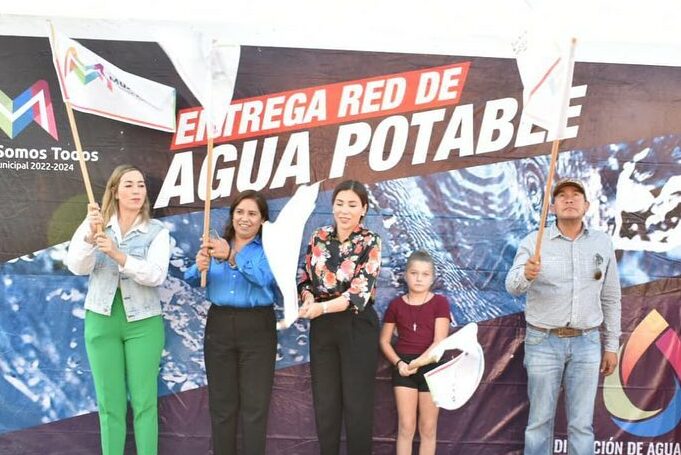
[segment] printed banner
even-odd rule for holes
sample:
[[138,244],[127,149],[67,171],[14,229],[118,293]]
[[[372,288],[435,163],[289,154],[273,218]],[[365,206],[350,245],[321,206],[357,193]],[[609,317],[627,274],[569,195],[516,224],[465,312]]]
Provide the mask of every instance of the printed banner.
[[[402,277],[409,253],[422,248],[433,254],[437,270],[435,291],[448,297],[455,325],[478,324],[477,340],[484,356],[482,377],[469,399],[456,409],[439,413],[438,449],[444,453],[521,454],[527,417],[526,378],[523,366],[524,300],[506,294],[503,282],[520,240],[538,225],[551,140],[546,131],[522,117],[522,85],[514,59],[242,46],[234,96],[214,151],[212,228],[223,231],[232,196],[247,188],[264,192],[274,220],[299,185],[323,181],[303,238],[331,219],[330,191],[343,179],[353,178],[368,183],[371,205],[365,223],[384,240],[376,307],[381,316],[390,300],[404,291]],[[619,371],[599,387],[595,413],[596,453],[651,454],[681,452],[680,351],[681,243],[679,175],[681,171],[681,104],[673,100],[681,90],[681,68],[576,62],[566,129],[556,174],[583,179],[589,194],[588,225],[610,233],[616,246],[623,296],[623,332]],[[85,215],[86,200],[57,79],[46,38],[0,36],[0,47],[6,50],[0,75],[0,345],[0,453],[95,453],[99,448],[95,396],[83,342],[85,278],[72,276],[63,265],[68,240]],[[169,276],[161,291],[167,335],[160,376],[161,454],[209,453],[209,428],[202,345],[207,303],[203,291],[189,286],[181,279],[199,247],[206,174],[206,121],[201,107],[157,43],[81,40],[90,49],[143,77],[177,88],[177,129],[174,135],[87,115],[77,115],[95,194],[100,198],[106,179],[116,164],[131,163],[146,171],[154,215],[169,227],[173,245]],[[273,393],[268,438],[269,453],[317,453],[309,380],[308,323],[299,320],[279,333],[276,382]],[[382,363],[378,372],[374,453],[393,453],[397,424],[388,363]],[[558,412],[554,453],[567,453],[564,411]]]

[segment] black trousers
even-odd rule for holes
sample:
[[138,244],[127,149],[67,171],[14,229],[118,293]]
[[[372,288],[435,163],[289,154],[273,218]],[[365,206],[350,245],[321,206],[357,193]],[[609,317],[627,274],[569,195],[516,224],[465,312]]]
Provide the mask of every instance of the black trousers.
[[340,447],[341,426],[344,419],[347,439],[347,454],[356,455],[370,455],[372,442],[375,380],[378,354],[379,325],[377,315],[371,306],[357,315],[348,311],[323,315],[311,321],[310,338],[310,363],[317,432],[321,455],[335,455],[339,453]]
[[208,312],[204,341],[204,356],[208,383],[209,405],[211,418],[213,451],[213,455],[231,455],[237,453],[237,422],[241,416],[242,434],[242,450],[238,453],[260,455],[265,453],[267,421],[274,375],[277,340],[274,311],[272,307],[260,307],[252,309],[241,309],[212,305]]

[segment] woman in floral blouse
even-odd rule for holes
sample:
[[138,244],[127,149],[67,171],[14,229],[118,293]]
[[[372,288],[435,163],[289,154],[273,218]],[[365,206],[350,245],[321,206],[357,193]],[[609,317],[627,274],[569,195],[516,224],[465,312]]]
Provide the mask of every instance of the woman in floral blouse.
[[381,238],[360,224],[368,209],[368,193],[362,182],[347,180],[335,187],[332,199],[335,225],[321,227],[313,233],[306,255],[304,272],[299,283],[300,297],[303,303],[299,312],[301,317],[310,319],[310,362],[317,431],[321,455],[339,454],[341,425],[344,419],[347,439],[347,453],[355,455],[371,454],[374,383],[378,354],[379,322],[373,307],[376,280],[380,270]]

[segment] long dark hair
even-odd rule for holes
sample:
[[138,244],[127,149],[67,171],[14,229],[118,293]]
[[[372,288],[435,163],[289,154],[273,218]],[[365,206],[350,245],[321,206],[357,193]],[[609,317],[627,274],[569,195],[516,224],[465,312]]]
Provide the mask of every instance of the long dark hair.
[[[369,202],[368,197],[368,193],[364,184],[356,180],[345,180],[336,186],[332,195],[332,207],[334,203],[336,198],[336,197],[340,192],[348,190],[354,192],[358,196],[363,207],[366,207],[368,211]],[[360,222],[364,217],[363,215],[360,219]]]
[[[248,199],[255,201],[263,221],[269,220],[269,211],[267,201],[262,195],[262,194],[254,190],[245,190],[238,194],[232,202],[230,209],[230,216],[227,224],[225,228],[224,238],[230,243],[235,237],[235,231],[233,225],[233,217],[235,209],[243,200]],[[257,233],[261,235],[262,229],[262,225]]]

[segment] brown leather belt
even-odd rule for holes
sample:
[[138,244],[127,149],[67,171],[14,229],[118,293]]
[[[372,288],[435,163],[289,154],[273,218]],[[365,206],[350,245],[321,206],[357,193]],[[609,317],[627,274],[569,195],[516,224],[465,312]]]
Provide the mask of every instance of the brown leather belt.
[[531,324],[527,323],[528,326],[535,330],[546,333],[554,335],[561,338],[574,337],[581,336],[594,330],[599,329],[596,327],[585,329],[578,329],[570,327],[566,327],[550,328],[552,329],[538,327]]

